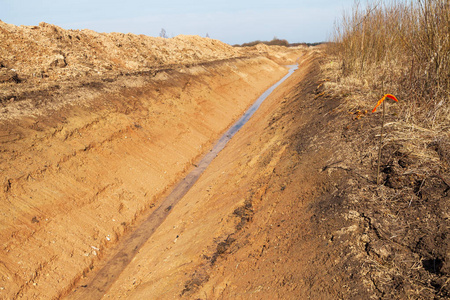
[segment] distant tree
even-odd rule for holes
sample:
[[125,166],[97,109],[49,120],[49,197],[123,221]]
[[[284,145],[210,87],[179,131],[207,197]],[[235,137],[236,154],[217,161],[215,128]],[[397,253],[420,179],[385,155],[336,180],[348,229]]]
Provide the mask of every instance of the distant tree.
[[159,36],[163,38],[168,38],[166,31],[164,28],[162,28],[160,33]]

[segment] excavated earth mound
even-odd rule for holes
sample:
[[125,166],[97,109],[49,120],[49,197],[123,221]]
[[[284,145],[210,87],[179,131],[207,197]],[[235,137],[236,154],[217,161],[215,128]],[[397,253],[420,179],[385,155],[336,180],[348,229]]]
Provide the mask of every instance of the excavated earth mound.
[[220,41],[192,36],[183,36],[167,39],[116,33],[102,34],[87,30],[74,31],[43,23],[38,26],[16,26],[0,23],[0,154],[0,246],[0,298],[52,299],[68,293],[79,279],[88,273],[125,232],[129,231],[138,218],[154,210],[165,191],[184,175],[218,138],[264,91],[287,73],[287,68],[277,63],[292,64],[305,50],[300,48],[273,52],[270,60],[268,51],[236,49]]
[[108,73],[130,73],[148,70],[155,67],[166,66],[178,64],[189,64],[238,57],[243,55],[240,51],[228,45],[216,40],[203,38],[196,36],[179,36],[170,39],[131,34],[115,33],[98,33],[91,30],[65,30],[57,26],[41,22],[38,26],[15,26],[0,22],[0,36],[2,43],[0,50],[1,63],[5,67],[15,69],[20,80],[37,78],[62,79],[72,79],[86,76],[101,75]]

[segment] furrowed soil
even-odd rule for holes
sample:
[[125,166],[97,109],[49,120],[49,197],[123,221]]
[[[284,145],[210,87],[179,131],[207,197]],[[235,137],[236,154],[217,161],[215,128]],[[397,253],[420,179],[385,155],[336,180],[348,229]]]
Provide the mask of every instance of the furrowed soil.
[[[250,48],[235,48],[212,39],[184,36],[168,39],[141,36],[65,30],[45,23],[31,27],[17,27],[0,22],[0,98],[0,168],[2,185],[0,192],[0,299],[119,299],[445,299],[450,297],[449,188],[450,136],[406,123],[395,117],[401,103],[388,111],[385,143],[382,154],[382,185],[376,185],[377,139],[381,123],[378,113],[366,114],[378,99],[362,101],[355,107],[335,74],[337,64],[324,54],[322,48],[293,48],[258,46]],[[135,257],[109,282],[106,290],[97,289],[98,274],[144,219],[157,209],[172,187],[188,173],[226,130],[264,91],[287,73],[286,64],[299,63],[299,69],[271,94],[256,113],[218,155],[187,194],[172,208],[164,221],[141,247],[131,254]]]

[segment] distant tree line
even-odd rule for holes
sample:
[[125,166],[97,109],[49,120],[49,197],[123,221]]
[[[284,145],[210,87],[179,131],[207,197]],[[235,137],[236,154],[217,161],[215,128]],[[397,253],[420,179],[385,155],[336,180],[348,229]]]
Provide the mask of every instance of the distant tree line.
[[289,48],[290,47],[300,46],[301,45],[310,47],[328,43],[329,42],[317,42],[313,43],[293,43],[289,44]]
[[235,47],[249,47],[254,46],[261,43],[269,46],[273,45],[289,47],[293,47],[301,45],[306,46],[316,46],[324,43],[325,42],[311,43],[289,43],[287,40],[283,39],[279,39],[275,37],[270,41],[262,41],[258,40],[246,43],[232,45]]

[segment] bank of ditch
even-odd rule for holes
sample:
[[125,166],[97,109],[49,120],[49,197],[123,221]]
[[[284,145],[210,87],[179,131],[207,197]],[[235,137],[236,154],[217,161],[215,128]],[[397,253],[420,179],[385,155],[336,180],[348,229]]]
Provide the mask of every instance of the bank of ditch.
[[[192,164],[256,99],[261,93],[287,73],[286,68],[266,58],[260,57],[232,59],[188,66],[181,66],[148,75],[121,76],[111,82],[74,89],[63,95],[47,94],[44,102],[36,104],[36,114],[30,113],[2,121],[0,125],[2,158],[0,165],[2,172],[0,239],[2,243],[0,274],[0,296],[7,298],[53,298],[63,294],[92,269],[103,256],[105,251],[118,240],[143,213],[150,213],[157,205],[161,195],[179,178],[191,168]],[[75,98],[79,101],[63,101]]]

